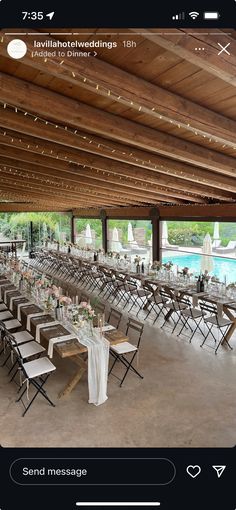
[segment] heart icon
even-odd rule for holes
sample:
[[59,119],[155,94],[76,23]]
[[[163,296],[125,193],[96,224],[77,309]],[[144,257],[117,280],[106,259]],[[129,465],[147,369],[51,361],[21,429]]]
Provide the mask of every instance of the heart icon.
[[186,470],[190,477],[191,476],[192,478],[196,478],[201,472],[201,467],[198,465],[189,465]]

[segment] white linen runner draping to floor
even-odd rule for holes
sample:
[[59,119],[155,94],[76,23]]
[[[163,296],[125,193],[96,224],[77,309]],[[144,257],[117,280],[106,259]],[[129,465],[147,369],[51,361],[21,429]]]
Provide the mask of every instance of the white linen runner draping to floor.
[[81,329],[79,333],[79,342],[88,348],[88,379],[89,399],[89,403],[92,403],[97,406],[103,404],[108,399],[107,394],[108,371],[109,355],[109,343],[97,330],[93,331],[93,335],[89,335]]
[[108,371],[110,343],[101,335],[99,328],[93,328],[93,334],[86,329],[81,328],[79,331],[75,329],[73,325],[66,323],[65,328],[73,334],[74,332],[74,338],[77,338],[81,345],[86,346],[88,351],[88,380],[89,400],[88,402],[98,406],[104,403],[108,398],[107,393]]

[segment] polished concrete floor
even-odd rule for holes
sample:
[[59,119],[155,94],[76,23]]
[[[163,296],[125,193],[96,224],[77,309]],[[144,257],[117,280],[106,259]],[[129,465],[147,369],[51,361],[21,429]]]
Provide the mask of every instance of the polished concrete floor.
[[[143,381],[131,373],[127,377],[124,387],[120,388],[117,378],[109,377],[108,392],[109,398],[106,403],[98,407],[88,404],[88,391],[86,373],[80,383],[69,397],[59,400],[57,395],[73,372],[74,366],[71,361],[53,358],[58,370],[50,378],[47,385],[48,392],[56,404],[55,408],[50,407],[41,396],[37,399],[25,417],[21,417],[22,405],[15,402],[17,388],[14,383],[9,384],[6,368],[0,368],[0,444],[7,447],[158,447],[230,447],[236,444],[235,418],[236,414],[235,392],[236,380],[236,338],[232,339],[233,351],[220,347],[217,357],[209,347],[200,348],[200,340],[196,337],[190,345],[186,336],[171,336],[169,328],[162,329],[146,320],[138,366],[144,377]],[[117,374],[121,373],[121,367],[118,366]],[[124,316],[123,329],[126,318]]]

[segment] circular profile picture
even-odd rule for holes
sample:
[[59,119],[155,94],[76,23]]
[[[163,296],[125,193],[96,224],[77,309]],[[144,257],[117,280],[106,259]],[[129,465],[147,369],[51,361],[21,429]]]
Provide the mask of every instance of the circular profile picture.
[[10,57],[14,59],[20,59],[24,57],[27,52],[27,46],[23,40],[17,39],[13,39],[15,40],[10,41],[7,47],[7,51]]

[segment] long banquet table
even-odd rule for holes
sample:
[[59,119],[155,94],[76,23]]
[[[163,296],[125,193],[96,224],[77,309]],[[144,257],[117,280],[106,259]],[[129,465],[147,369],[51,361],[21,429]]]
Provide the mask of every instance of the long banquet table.
[[[12,290],[6,294],[6,305],[10,308],[10,301],[14,296],[12,311],[14,318],[17,318],[18,308],[18,304],[25,303],[25,306],[21,310],[21,321],[23,329],[27,329],[27,316],[30,314],[34,314],[42,312],[42,316],[40,317],[31,318],[30,322],[31,326],[30,331],[35,338],[37,324],[45,324],[45,328],[40,329],[40,342],[45,345],[48,346],[50,339],[71,334],[63,323],[57,324],[54,318],[52,315],[46,312],[38,305],[36,303],[27,305],[29,298],[24,296],[20,299],[21,294],[10,282],[6,281],[5,285],[1,286],[2,293],[6,290]],[[69,340],[62,343],[55,344],[54,349],[62,359],[70,359],[76,366],[76,371],[66,384],[59,394],[59,398],[64,397],[70,394],[80,381],[83,375],[87,370],[87,357],[88,351],[87,347],[79,342],[79,331],[78,336],[75,334],[74,339]],[[103,335],[110,343],[111,346],[119,343],[128,341],[128,337],[121,331],[114,328],[114,330],[108,332],[104,332]],[[46,323],[51,323],[55,321],[55,325],[51,325],[47,327]]]

